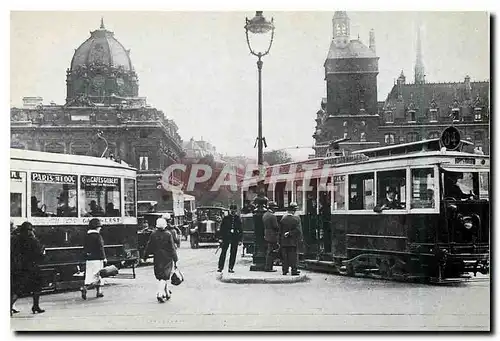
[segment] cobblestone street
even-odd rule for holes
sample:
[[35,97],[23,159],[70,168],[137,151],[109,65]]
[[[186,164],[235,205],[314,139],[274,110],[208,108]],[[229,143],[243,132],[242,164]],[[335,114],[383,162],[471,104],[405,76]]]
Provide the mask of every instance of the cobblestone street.
[[[485,278],[464,284],[452,286],[434,286],[418,284],[400,283],[306,272],[310,280],[306,282],[289,284],[244,284],[224,283],[217,280],[215,249],[205,248],[191,250],[187,242],[182,243],[179,266],[185,275],[186,281],[178,287],[173,287],[173,298],[164,304],[158,304],[155,297],[156,283],[151,266],[139,267],[136,280],[111,279],[104,291],[105,297],[97,300],[90,291],[88,301],[82,301],[79,292],[68,292],[42,296],[41,303],[46,312],[40,315],[31,314],[31,298],[19,299],[17,306],[22,311],[11,319],[11,329],[19,331],[48,330],[91,331],[114,330],[144,331],[179,330],[201,330],[205,331],[236,330],[248,331],[259,330],[357,331],[376,330],[462,330],[485,331],[490,329],[490,284]],[[242,257],[239,251],[236,273],[249,272],[250,256]]]

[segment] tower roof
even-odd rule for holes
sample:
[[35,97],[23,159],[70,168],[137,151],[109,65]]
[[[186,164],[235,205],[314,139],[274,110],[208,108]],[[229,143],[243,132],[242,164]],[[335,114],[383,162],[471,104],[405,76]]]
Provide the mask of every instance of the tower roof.
[[327,59],[357,58],[377,58],[376,54],[368,47],[359,40],[355,39],[349,42],[345,47],[341,48],[336,45],[334,41],[332,41],[328,54]]
[[132,63],[129,56],[129,50],[126,50],[122,44],[114,37],[114,33],[106,29],[104,25],[103,19],[101,19],[100,29],[90,32],[91,36],[76,49],[71,62],[71,70],[73,70],[79,66],[95,63],[103,64],[112,67],[123,67],[125,71],[132,71],[133,69]]

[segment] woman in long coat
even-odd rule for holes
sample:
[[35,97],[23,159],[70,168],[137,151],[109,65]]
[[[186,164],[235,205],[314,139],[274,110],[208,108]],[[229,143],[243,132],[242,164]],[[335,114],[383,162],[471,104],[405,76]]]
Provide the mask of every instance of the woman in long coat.
[[33,300],[32,310],[33,314],[46,312],[38,306],[42,287],[42,278],[39,266],[43,259],[44,249],[34,234],[32,224],[28,222],[24,222],[19,228],[17,233],[12,234],[11,239],[11,315],[14,311],[13,306],[20,295],[27,294],[32,294]]
[[81,291],[82,299],[86,300],[87,296],[87,289],[95,287],[96,291],[96,297],[100,298],[104,296],[101,289],[103,282],[99,272],[103,269],[106,261],[106,257],[104,249],[104,242],[100,233],[102,225],[98,218],[94,218],[90,220],[88,230],[84,240],[84,253],[86,261],[85,272],[85,279],[84,286],[80,289]]
[[153,254],[154,258],[154,272],[155,276],[158,281],[157,299],[159,303],[163,303],[171,297],[171,292],[168,288],[168,281],[170,278],[174,265],[176,266],[178,258],[172,234],[166,229],[167,225],[167,221],[163,218],[159,218],[156,222],[157,229],[151,234],[145,250],[144,256],[145,255]]

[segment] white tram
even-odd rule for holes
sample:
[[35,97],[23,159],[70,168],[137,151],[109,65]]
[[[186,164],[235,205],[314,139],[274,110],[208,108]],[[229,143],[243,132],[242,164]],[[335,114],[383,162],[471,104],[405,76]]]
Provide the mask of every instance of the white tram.
[[137,247],[137,193],[136,170],[123,162],[119,163],[109,159],[84,156],[50,153],[16,149],[10,149],[10,219],[17,227],[26,220],[33,224],[37,236],[46,249],[46,254],[44,267],[47,275],[47,283],[53,289],[68,286],[68,282],[77,282],[81,279],[74,274],[81,272],[84,262],[82,251],[83,242],[90,219],[98,217],[103,225],[101,233],[104,240],[108,263],[120,266],[135,265],[138,256]]

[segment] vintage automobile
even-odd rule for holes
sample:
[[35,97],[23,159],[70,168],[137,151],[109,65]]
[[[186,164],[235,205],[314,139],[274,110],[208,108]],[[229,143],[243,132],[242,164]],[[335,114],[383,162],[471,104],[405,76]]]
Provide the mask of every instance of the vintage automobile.
[[218,241],[220,228],[223,217],[229,214],[228,208],[203,206],[196,209],[196,222],[189,232],[190,234],[190,244],[192,249],[198,248],[200,243],[217,243]]

